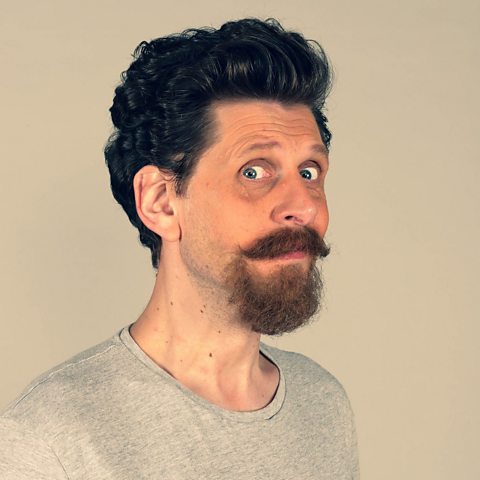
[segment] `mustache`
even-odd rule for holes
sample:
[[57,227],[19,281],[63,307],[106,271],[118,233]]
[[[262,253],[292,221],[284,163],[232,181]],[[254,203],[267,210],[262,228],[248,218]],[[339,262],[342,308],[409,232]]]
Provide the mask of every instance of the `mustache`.
[[314,257],[323,258],[327,256],[330,252],[330,248],[315,230],[310,227],[304,227],[300,229],[287,228],[275,231],[271,233],[267,236],[257,241],[254,246],[245,250],[240,248],[242,254],[249,259],[270,259],[296,251],[300,251]]

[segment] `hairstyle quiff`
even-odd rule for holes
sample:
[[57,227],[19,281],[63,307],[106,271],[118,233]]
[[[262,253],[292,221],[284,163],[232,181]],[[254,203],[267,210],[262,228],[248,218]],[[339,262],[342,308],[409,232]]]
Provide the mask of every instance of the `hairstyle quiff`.
[[141,243],[151,250],[153,268],[158,268],[161,238],[142,223],[136,211],[133,184],[134,175],[145,165],[154,165],[173,174],[177,195],[184,195],[199,158],[213,140],[211,106],[216,101],[243,99],[274,100],[286,104],[304,104],[310,108],[317,122],[323,142],[329,147],[331,136],[323,110],[331,85],[331,69],[325,53],[318,43],[306,39],[299,33],[285,30],[275,19],[244,19],[226,23],[218,29],[211,28],[189,29],[182,32],[142,43],[134,50],[134,60],[128,69],[122,73],[120,85],[116,88],[113,104],[110,109],[114,130],[105,147],[105,158],[110,174],[113,195],[126,212],[132,224],[138,229]]

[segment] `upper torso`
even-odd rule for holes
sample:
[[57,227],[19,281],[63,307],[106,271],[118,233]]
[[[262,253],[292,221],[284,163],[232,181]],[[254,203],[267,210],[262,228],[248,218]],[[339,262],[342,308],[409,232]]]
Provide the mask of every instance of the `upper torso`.
[[233,479],[273,478],[278,479],[350,479],[358,477],[356,442],[351,409],[343,388],[328,372],[308,358],[261,344],[261,352],[279,368],[280,376],[278,388],[271,402],[262,409],[249,412],[230,411],[212,404],[189,390],[150,360],[135,343],[126,328],[109,340],[77,356],[41,377],[35,382],[0,417],[0,475],[2,479],[52,478],[65,479]]

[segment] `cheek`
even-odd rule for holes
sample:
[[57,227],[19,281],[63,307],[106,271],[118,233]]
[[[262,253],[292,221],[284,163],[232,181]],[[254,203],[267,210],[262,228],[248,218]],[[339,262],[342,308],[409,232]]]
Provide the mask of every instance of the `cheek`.
[[232,203],[231,199],[226,193],[219,190],[208,182],[206,182],[201,192],[196,192],[196,201],[190,203],[184,219],[184,226],[187,233],[195,237],[196,241],[208,248],[214,253],[219,248],[228,247],[235,238],[235,225],[239,221],[235,213],[238,209]]
[[197,183],[192,191],[186,218],[184,219],[186,231],[193,235],[203,244],[207,243],[215,250],[212,246],[230,251],[249,242],[258,235],[258,232],[264,230],[269,218],[269,206],[271,202],[266,194],[265,189],[260,187],[249,189],[243,187],[237,183],[233,182],[219,184],[211,179],[208,179]]

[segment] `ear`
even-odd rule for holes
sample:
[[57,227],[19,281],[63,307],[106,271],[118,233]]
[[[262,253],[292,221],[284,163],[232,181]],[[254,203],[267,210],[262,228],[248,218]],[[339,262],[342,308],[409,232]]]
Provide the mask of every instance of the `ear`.
[[174,241],[180,239],[180,229],[177,216],[174,205],[175,193],[173,175],[171,172],[165,172],[153,165],[147,165],[140,169],[136,174],[133,181],[137,214],[138,214],[142,222],[147,228],[156,233],[165,241]]

